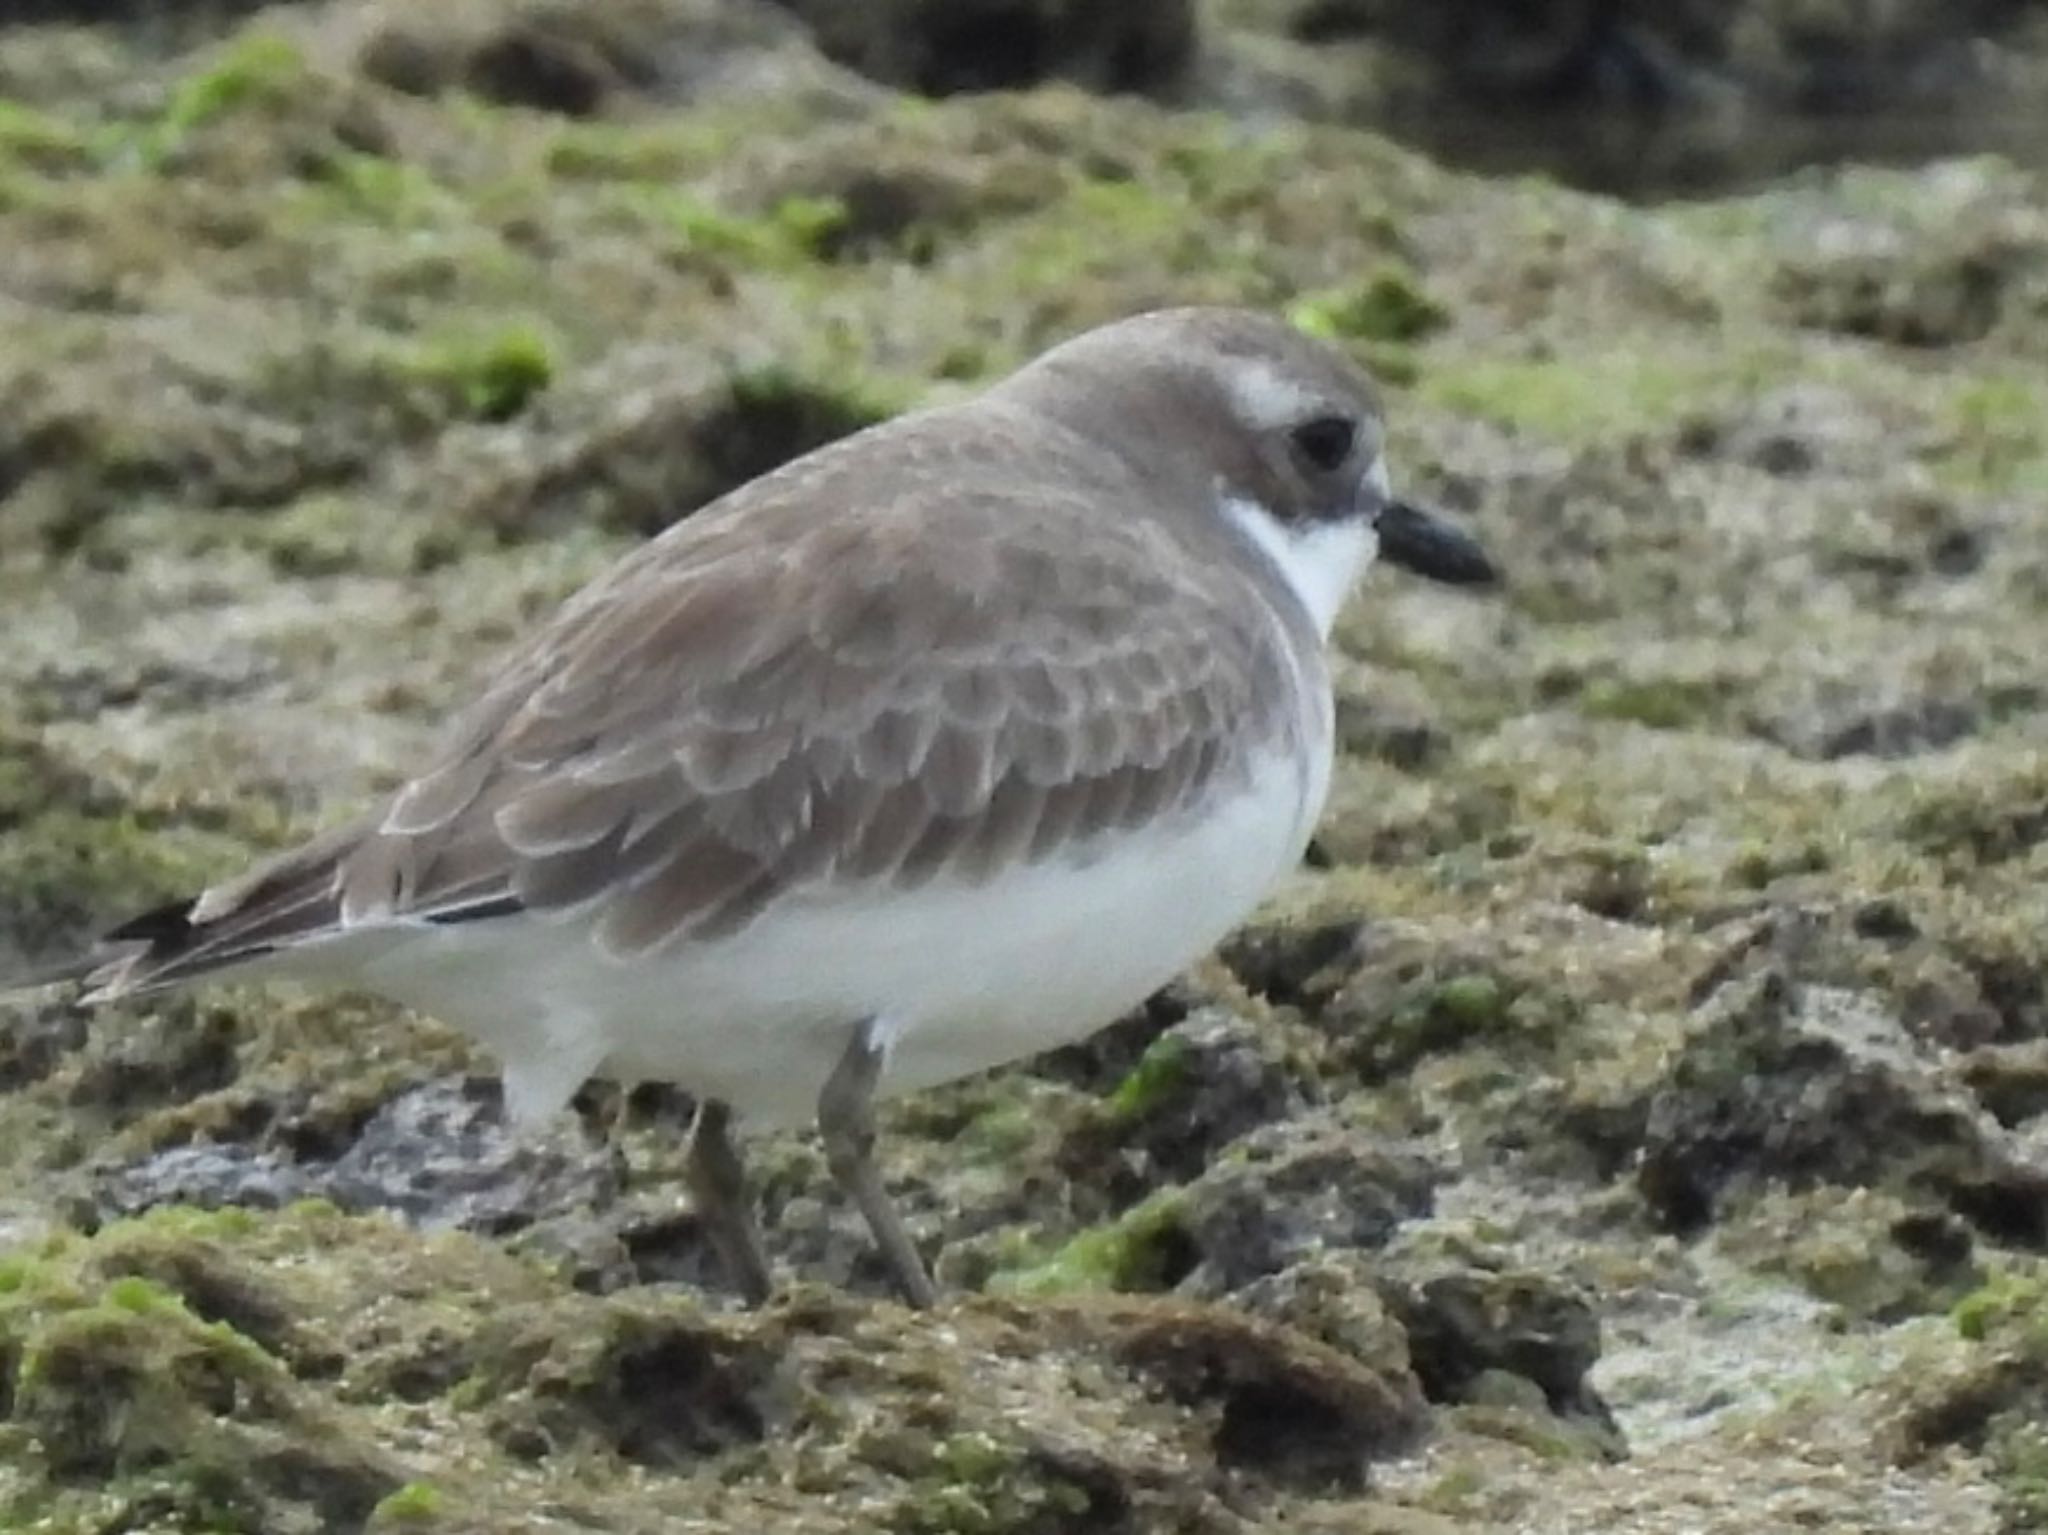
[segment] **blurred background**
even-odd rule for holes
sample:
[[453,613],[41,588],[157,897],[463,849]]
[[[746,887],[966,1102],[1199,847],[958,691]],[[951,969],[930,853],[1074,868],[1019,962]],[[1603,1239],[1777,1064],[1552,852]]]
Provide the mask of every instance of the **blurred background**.
[[[1238,116],[1318,121],[1384,131],[1455,162],[1496,170],[1533,171],[1624,195],[1648,196],[1750,183],[1805,164],[1851,159],[1899,160],[1988,149],[2038,155],[2048,114],[2048,20],[2034,0],[1249,0],[774,0],[758,7],[753,42],[801,38],[831,62],[871,82],[926,97],[1023,88],[1055,80]],[[636,93],[674,100],[684,77],[712,63],[698,54],[726,7],[642,4],[527,6],[516,26],[454,59],[408,56],[407,39],[485,24],[474,0],[393,10],[381,60],[394,85],[461,84],[494,98],[582,114]],[[9,11],[17,24],[116,24],[144,38],[147,50],[173,52],[260,8],[237,0],[17,0]],[[374,11],[367,5],[300,7],[308,12]]]

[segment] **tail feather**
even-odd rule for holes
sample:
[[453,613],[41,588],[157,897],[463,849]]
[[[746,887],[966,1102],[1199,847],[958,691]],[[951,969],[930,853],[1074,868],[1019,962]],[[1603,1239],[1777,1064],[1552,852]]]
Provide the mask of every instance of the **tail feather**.
[[341,863],[363,834],[360,827],[345,827],[266,862],[234,880],[145,911],[106,931],[88,953],[29,979],[30,987],[82,979],[86,988],[82,1001],[92,1004],[168,989],[209,973],[247,963],[337,928]]
[[444,925],[501,917],[521,909],[519,897],[508,889],[502,845],[488,836],[449,840],[425,853],[406,840],[382,837],[375,817],[341,827],[197,894],[150,909],[106,931],[90,951],[18,982],[0,981],[0,992],[82,980],[89,1005],[154,992],[342,933],[351,927],[391,923]]
[[169,988],[214,971],[253,961],[309,937],[328,926],[333,902],[311,891],[296,901],[206,923],[192,920],[200,897],[157,908],[107,933],[96,947],[97,963],[84,973],[87,988],[83,1000],[92,1004]]

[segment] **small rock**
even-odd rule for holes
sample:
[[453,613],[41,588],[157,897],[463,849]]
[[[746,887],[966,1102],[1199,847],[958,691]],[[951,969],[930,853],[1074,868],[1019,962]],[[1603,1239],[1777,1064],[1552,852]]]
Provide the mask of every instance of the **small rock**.
[[563,1333],[538,1325],[522,1338],[515,1318],[511,1345],[491,1355],[487,1369],[510,1376],[495,1382],[493,1435],[512,1454],[525,1458],[580,1449],[605,1450],[631,1465],[657,1470],[691,1469],[720,1450],[758,1443],[788,1412],[776,1354],[757,1340],[736,1337],[708,1318],[667,1305],[644,1293],[609,1298],[582,1329]]
[[1587,1299],[1549,1275],[1529,1271],[1423,1265],[1420,1272],[1383,1279],[1381,1294],[1407,1333],[1415,1370],[1431,1401],[1474,1402],[1490,1397],[1496,1405],[1511,1394],[1497,1378],[1504,1372],[1532,1384],[1552,1413],[1613,1427],[1611,1416],[1587,1377],[1600,1352],[1599,1316]]
[[315,1192],[315,1183],[308,1173],[279,1155],[240,1143],[203,1143],[169,1148],[100,1179],[93,1198],[100,1213],[127,1217],[167,1203],[210,1209],[232,1207],[275,1209]]
[[1419,935],[1409,937],[1388,932],[1365,949],[1360,963],[1317,1021],[1336,1040],[1337,1060],[1370,1083],[1398,1078],[1424,1059],[1449,1054],[1479,1040],[1503,1037],[1515,1030],[1516,987],[1477,958],[1468,960]]
[[1377,759],[1406,772],[1424,771],[1437,762],[1448,749],[1450,738],[1424,686],[1416,679],[1359,667],[1341,677],[1335,699],[1335,728],[1339,748],[1350,754]]
[[1777,477],[1798,477],[1821,467],[1853,471],[1867,464],[1882,448],[1893,428],[1874,408],[1847,391],[1812,382],[1802,382],[1769,391],[1750,402],[1740,416],[1717,430],[1715,450]]
[[66,999],[10,999],[0,1026],[0,1092],[11,1092],[48,1077],[66,1057],[86,1045],[90,1037],[89,1013]]
[[1895,1018],[1867,995],[1795,983],[1779,965],[1769,964],[1724,986],[1650,1102],[1636,1185],[1659,1219],[1680,1233],[1699,1228],[1729,1196],[1778,1184],[1797,1189],[1822,1183],[1884,1188],[1935,1199],[1997,1239],[2035,1248],[2048,1243],[2048,1176],[2031,1166],[1958,1087],[1944,1080]]
[[1908,942],[1919,935],[1919,929],[1911,914],[1897,901],[1885,896],[1863,902],[1852,915],[1852,927],[1857,936],[1889,944]]
[[1321,1253],[1381,1248],[1404,1221],[1428,1214],[1438,1173],[1422,1158],[1381,1147],[1371,1136],[1325,1119],[1271,1125],[1235,1143],[1216,1165],[1186,1189],[1181,1223],[1200,1259],[1180,1287],[1185,1292],[1220,1297]]
[[169,1203],[276,1208],[299,1198],[321,1196],[348,1210],[387,1210],[429,1230],[451,1228],[503,1234],[610,1201],[618,1178],[607,1151],[582,1142],[579,1132],[565,1123],[518,1133],[503,1121],[495,1080],[445,1077],[409,1090],[383,1104],[333,1157],[305,1156],[255,1142],[197,1143],[172,1147],[100,1176],[94,1194],[102,1209],[126,1215]]
[[826,85],[830,69],[809,46],[801,28],[772,6],[749,0],[620,0],[598,8],[555,0],[517,0],[508,5],[384,5],[373,10],[356,58],[361,73],[393,89],[424,96],[460,89],[493,102],[581,118],[598,114],[625,97],[697,103],[763,83],[765,63],[773,59],[784,91],[796,85]]
[[542,538],[566,526],[595,526],[645,536],[658,532],[697,507],[799,455],[881,419],[887,407],[850,389],[802,378],[771,368],[708,368],[700,352],[654,344],[630,348],[549,388],[515,423],[471,426],[446,433],[434,462],[418,474],[411,493],[420,503],[453,509],[462,520],[490,527],[506,538]]
[[1981,706],[1965,696],[1903,692],[1891,687],[1860,687],[1821,681],[1799,688],[1797,695],[1752,714],[1748,724],[1756,734],[1801,757],[1826,762],[1857,755],[1891,759],[1913,756],[1948,747],[1975,734],[1983,723]]
[[1090,1303],[1065,1314],[1071,1325],[1148,1378],[1173,1401],[1203,1408],[1213,1425],[1216,1461],[1238,1472],[1296,1490],[1331,1490],[1362,1487],[1369,1461],[1411,1443],[1426,1421],[1419,1394],[1405,1368],[1386,1374],[1294,1330],[1248,1317],[1234,1307],[1148,1298]]
[[2048,1112],[2048,1040],[2035,1039],[2012,1044],[1984,1044],[1968,1052],[1961,1061],[1962,1078],[2003,1126],[2013,1127]]
[[1313,1018],[1349,978],[1360,943],[1367,938],[1367,925],[1349,917],[1323,922],[1254,923],[1238,930],[1220,948],[1218,955],[1247,991],[1265,1000],[1297,1008]]
[[1405,1327],[1395,1318],[1377,1289],[1376,1258],[1362,1252],[1331,1251],[1312,1256],[1244,1286],[1231,1296],[1232,1303],[1257,1316],[1280,1322],[1371,1366],[1387,1378],[1397,1378],[1409,1369],[1409,1349]]
[[320,1190],[345,1208],[392,1210],[429,1229],[446,1227],[485,1232],[504,1232],[528,1225],[544,1213],[586,1208],[609,1199],[616,1191],[616,1176],[608,1152],[588,1144],[566,1123],[520,1133],[504,1121],[496,1081],[476,1078],[442,1078],[402,1094],[378,1109],[342,1155],[318,1176]]
[[1196,16],[1191,0],[1102,0],[1079,5],[1070,0],[955,0],[939,5],[906,0],[778,0],[812,27],[819,47],[828,57],[874,80],[932,96],[1023,87],[1058,78],[1094,91],[1170,94],[1183,80],[1195,54]]
[[1221,1148],[1256,1128],[1300,1110],[1307,1102],[1310,1089],[1304,1073],[1282,1060],[1263,1025],[1220,1007],[1204,1007],[1156,1038],[1107,1097],[1104,1116],[1080,1128],[1067,1150],[1068,1160],[1091,1161],[1106,1142],[1124,1160],[1136,1159],[1139,1175],[1148,1183],[1184,1181],[1200,1172]]
[[1979,239],[1959,235],[1937,240],[1840,220],[1822,231],[1810,251],[1784,261],[1774,280],[1773,293],[1796,324],[1919,347],[1942,347],[1980,340],[1997,325],[2021,254],[1991,234]]

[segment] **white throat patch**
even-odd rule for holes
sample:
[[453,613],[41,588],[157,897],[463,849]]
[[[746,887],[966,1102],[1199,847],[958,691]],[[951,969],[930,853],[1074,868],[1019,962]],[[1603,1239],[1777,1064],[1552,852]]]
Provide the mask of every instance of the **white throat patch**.
[[1284,526],[1260,504],[1237,497],[1225,497],[1223,512],[1275,563],[1321,635],[1326,638],[1346,598],[1378,552],[1376,529],[1363,518],[1334,522],[1304,524],[1298,531]]

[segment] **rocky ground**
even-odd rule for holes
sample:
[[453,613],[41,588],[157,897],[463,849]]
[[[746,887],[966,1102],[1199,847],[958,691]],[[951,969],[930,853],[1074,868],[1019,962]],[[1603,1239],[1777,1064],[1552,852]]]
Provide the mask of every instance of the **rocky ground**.
[[956,1299],[930,1317],[895,1307],[806,1138],[751,1147],[786,1295],[756,1316],[724,1299],[680,1184],[678,1102],[602,1088],[531,1142],[504,1131],[488,1062],[433,1025],[369,1002],[239,989],[89,1017],[59,995],[0,1005],[0,1526],[61,1532],[602,1529],[1004,1535],[1129,1532],[2030,1531],[2048,1513],[2048,194],[2038,173],[1995,158],[1802,175],[1745,196],[1637,209],[1536,181],[1466,179],[1347,125],[1186,108],[1144,74],[1288,49],[1222,4],[1093,38],[1056,82],[1019,95],[913,99],[791,9],[673,0],[590,7],[470,0],[112,14],[118,24],[0,29],[0,972],[333,820],[395,780],[506,637],[637,538],[794,452],[923,399],[946,398],[1092,322],[1169,301],[1276,308],[1353,350],[1385,379],[1407,487],[1471,521],[1510,572],[1504,593],[1475,600],[1377,573],[1340,627],[1342,763],[1313,866],[1212,963],[1086,1046],[898,1105],[886,1127],[893,1186]]

